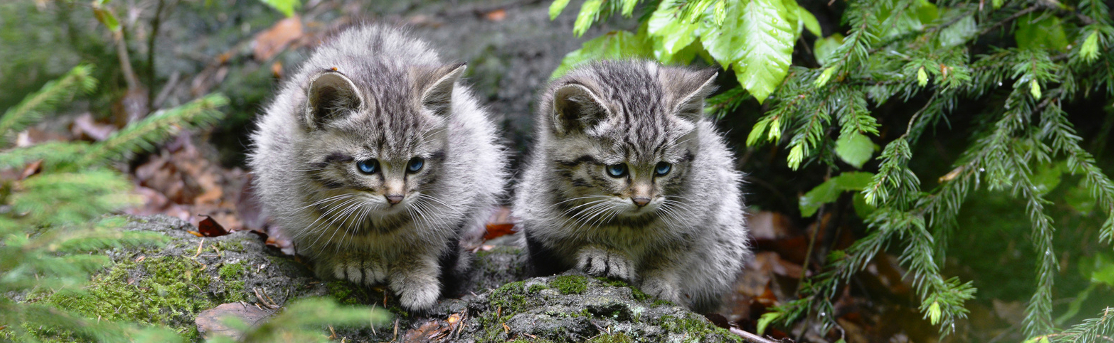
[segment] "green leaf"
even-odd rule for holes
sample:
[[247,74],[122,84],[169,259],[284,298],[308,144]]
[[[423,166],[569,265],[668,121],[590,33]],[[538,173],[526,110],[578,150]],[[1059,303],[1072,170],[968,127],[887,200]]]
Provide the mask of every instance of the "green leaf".
[[928,82],[928,76],[924,68],[925,67],[920,67],[917,72],[917,77],[918,85],[922,87],[926,86]]
[[1044,195],[1056,188],[1060,184],[1062,173],[1062,168],[1060,164],[1054,164],[1052,165],[1043,165],[1039,167],[1031,178],[1034,189],[1033,192],[1039,195]]
[[726,19],[722,26],[702,26],[701,39],[706,50],[723,66],[731,66],[734,70],[739,83],[761,103],[776,89],[788,73],[794,43],[797,37],[791,23],[786,19],[787,11],[780,0],[751,0],[734,2],[728,5]]
[[1075,187],[1071,187],[1064,195],[1064,202],[1082,215],[1090,215],[1096,204],[1096,199],[1092,196],[1090,188],[1085,187],[1084,183],[1078,183]]
[[549,10],[549,14],[550,20],[554,20],[564,9],[568,4],[570,0],[554,0],[554,2],[550,5]]
[[802,144],[798,144],[791,148],[790,152],[787,158],[788,164],[789,167],[794,170],[797,170],[804,157],[804,147],[803,142]]
[[680,6],[686,3],[682,0],[665,0],[660,3],[657,9],[652,14],[648,22],[648,32],[654,40],[655,54],[659,60],[667,59],[690,45],[696,39],[695,31],[699,28],[699,24],[679,19],[680,15]]
[[928,313],[932,325],[938,325],[941,315],[941,311],[940,306],[938,301],[935,301],[929,306]]
[[109,29],[109,30],[114,32],[119,30],[120,28],[119,22],[111,10],[96,4],[94,4],[93,9],[95,18]]
[[870,159],[874,151],[875,146],[869,138],[857,132],[849,134],[841,135],[836,143],[835,152],[843,161],[857,168],[861,168],[864,163]]
[[713,17],[715,25],[718,26],[722,25],[726,17],[726,5],[729,0],[720,0],[717,1],[713,10]]
[[765,132],[766,128],[770,122],[770,119],[766,118],[758,121],[753,127],[751,131],[748,135],[746,142],[747,146],[755,146],[759,141],[762,137]]
[[649,58],[653,57],[645,37],[626,31],[613,31],[585,42],[580,49],[568,53],[551,76],[551,79],[555,79],[565,74],[569,69],[586,62],[603,59]]
[[763,335],[765,330],[769,324],[781,316],[781,312],[770,312],[762,315],[759,319],[757,323],[756,334]]
[[940,47],[951,47],[965,45],[971,39],[975,38],[979,31],[973,15],[969,15],[940,31],[937,42]]
[[1100,56],[1100,52],[1098,48],[1098,37],[1099,33],[1097,29],[1089,34],[1080,47],[1079,54],[1085,62],[1089,63],[1094,61]]
[[853,207],[856,213],[860,218],[865,219],[872,213],[877,209],[866,202],[865,196],[861,193],[855,193],[853,197]]
[[1089,276],[1092,282],[1101,283],[1110,286],[1114,286],[1114,261],[1110,260],[1103,254],[1097,254],[1094,259],[1092,268]]
[[1050,343],[1050,339],[1049,341],[1048,336],[1042,336],[1039,341],[1039,343]]
[[[622,7],[621,12],[624,17],[632,17],[634,9],[638,2],[638,0],[622,0]],[[569,0],[563,0],[567,3]],[[552,8],[551,10],[551,17],[552,15]]]
[[604,0],[587,0],[581,7],[581,8],[574,23],[574,35],[578,37],[582,36],[587,31],[598,16]]
[[782,135],[780,124],[780,119],[774,119],[770,124],[770,129],[769,134],[767,138],[770,141],[775,142],[781,139],[781,133]]
[[300,0],[259,0],[266,4],[279,11],[288,17],[292,17],[296,9],[301,6]]
[[[802,7],[798,7],[798,16],[802,26],[810,32],[817,37],[822,37],[822,31],[817,19],[806,9]],[[791,0],[785,0],[788,1],[793,1]]]
[[815,81],[814,84],[817,88],[822,87],[828,82],[830,78],[834,71],[834,67],[827,67]]
[[1030,13],[1018,19],[1018,27],[1015,34],[1015,39],[1019,48],[1024,49],[1047,49],[1064,51],[1069,43],[1059,18],[1052,15],[1043,15]]
[[1004,0],[992,0],[992,5],[994,9],[1000,9],[1002,6],[1004,2]]
[[822,204],[834,202],[843,191],[860,191],[869,185],[872,181],[874,174],[867,172],[848,172],[832,178],[809,191],[799,199],[799,207],[802,217],[809,217],[816,213],[816,212]]
[[820,62],[825,61],[843,42],[844,38],[843,34],[835,33],[828,37],[816,40],[814,44],[814,55],[817,61]]

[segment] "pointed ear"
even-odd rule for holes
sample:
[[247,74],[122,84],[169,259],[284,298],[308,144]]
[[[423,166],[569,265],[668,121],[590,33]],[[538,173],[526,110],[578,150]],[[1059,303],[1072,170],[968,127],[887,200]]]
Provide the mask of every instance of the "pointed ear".
[[682,70],[665,80],[667,87],[672,88],[674,94],[678,96],[674,111],[679,118],[692,122],[697,122],[704,114],[704,102],[705,98],[713,93],[717,87],[714,81],[718,75],[718,71],[714,69],[706,69],[694,72],[692,71]]
[[570,83],[557,89],[554,93],[552,106],[553,110],[552,116],[555,132],[559,135],[588,131],[594,128],[608,116],[608,111],[593,91],[582,85],[574,83]]
[[314,77],[310,84],[307,95],[307,106],[304,116],[304,124],[311,129],[320,129],[327,123],[358,109],[364,102],[357,87],[349,78],[338,72],[332,71],[326,71]]
[[466,68],[465,63],[459,63],[435,69],[429,74],[425,76],[425,80],[418,81],[425,84],[421,97],[421,102],[422,106],[432,111],[435,115],[442,116],[447,116],[451,113],[452,103],[452,95],[456,81],[459,80]]

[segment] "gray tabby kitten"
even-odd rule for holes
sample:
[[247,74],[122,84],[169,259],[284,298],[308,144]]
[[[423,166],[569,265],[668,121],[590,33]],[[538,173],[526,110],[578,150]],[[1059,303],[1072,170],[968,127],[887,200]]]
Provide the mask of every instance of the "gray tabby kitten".
[[551,84],[541,99],[537,119],[538,131],[536,148],[518,188],[513,212],[523,228],[535,274],[552,274],[574,267],[591,275],[611,277],[635,282],[646,293],[700,310],[711,310],[718,302],[719,296],[730,288],[744,260],[750,257],[740,186],[741,176],[735,169],[732,155],[710,121],[702,116],[704,100],[714,89],[715,70],[696,71],[637,61],[603,61],[575,69]]
[[347,30],[320,46],[285,85],[258,123],[249,163],[256,176],[254,181],[267,213],[293,240],[298,251],[314,260],[316,273],[367,285],[384,283],[399,296],[402,306],[418,310],[431,308],[441,293],[441,282],[467,267],[466,258],[459,256],[459,234],[483,223],[505,184],[505,152],[496,142],[495,127],[466,87],[457,82],[465,68],[464,64],[444,64],[428,44],[387,26],[366,26]]

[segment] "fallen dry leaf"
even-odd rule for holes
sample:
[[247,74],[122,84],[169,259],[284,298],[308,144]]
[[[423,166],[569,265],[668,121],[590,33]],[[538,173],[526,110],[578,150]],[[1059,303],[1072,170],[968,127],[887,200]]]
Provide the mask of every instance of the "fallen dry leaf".
[[23,170],[21,174],[19,179],[22,180],[39,173],[42,169],[42,160],[38,160],[31,163],[26,166]]
[[507,15],[505,9],[497,9],[484,14],[484,19],[491,21],[501,21],[505,19]]
[[112,125],[97,123],[94,119],[91,113],[86,112],[74,119],[71,129],[72,134],[77,138],[80,139],[88,138],[97,141],[102,141],[108,138],[112,133],[116,131],[116,127]]
[[237,341],[243,333],[239,330],[233,328],[226,325],[226,318],[236,318],[250,326],[254,325],[274,313],[255,306],[248,306],[243,303],[227,303],[208,310],[202,311],[195,320],[197,327],[203,338],[209,339],[219,336],[229,337]]
[[256,35],[254,42],[253,55],[257,61],[265,61],[269,60],[293,42],[300,38],[304,35],[304,29],[300,17],[294,16],[279,21],[270,28]]
[[206,219],[201,220],[198,225],[199,231],[203,236],[208,237],[217,237],[229,234],[229,232],[215,220],[211,217],[207,215],[203,215]]

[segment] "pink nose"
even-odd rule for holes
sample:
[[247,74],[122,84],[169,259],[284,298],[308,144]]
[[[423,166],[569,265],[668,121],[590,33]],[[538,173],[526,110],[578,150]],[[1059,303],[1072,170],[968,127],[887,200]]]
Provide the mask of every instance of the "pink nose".
[[404,196],[402,195],[386,195],[385,197],[390,204],[393,205],[400,203],[403,200]]
[[646,205],[650,202],[650,198],[644,197],[634,197],[630,199],[637,205],[637,206],[642,207]]

